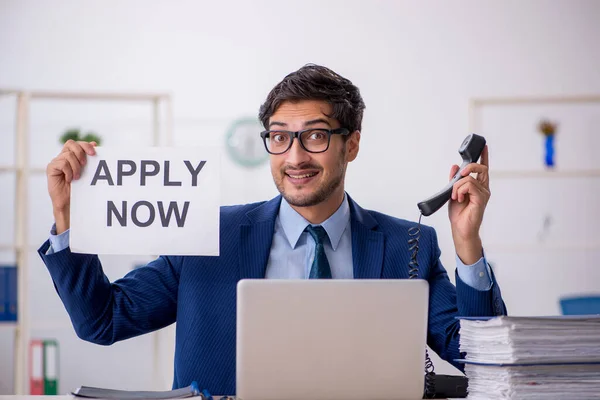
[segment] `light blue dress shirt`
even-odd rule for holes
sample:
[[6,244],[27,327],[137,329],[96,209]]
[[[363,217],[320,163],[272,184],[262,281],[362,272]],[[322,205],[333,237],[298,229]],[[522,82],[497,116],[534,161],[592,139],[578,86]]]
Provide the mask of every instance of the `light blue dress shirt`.
[[[266,279],[276,278],[285,279],[295,278],[300,279],[308,279],[315,253],[315,241],[305,229],[310,223],[292,208],[286,200],[282,198],[275,226],[273,239],[266,271]],[[349,202],[346,197],[336,212],[320,225],[324,228],[327,233],[328,238],[324,240],[324,248],[331,270],[333,279],[353,279],[353,267]]]
[[[309,234],[304,231],[309,222],[299,214],[282,198],[278,215],[276,220],[273,239],[266,271],[266,279],[308,279],[315,252],[315,242]],[[346,195],[341,205],[334,214],[321,224],[327,233],[328,237],[324,243],[325,252],[330,265],[333,279],[353,279],[353,265],[351,239],[351,224],[349,204]],[[458,275],[468,285],[478,290],[490,290],[492,283],[490,269],[484,255],[473,265],[464,265],[456,254],[456,263]],[[50,237],[50,247],[47,254],[51,254],[67,248],[69,244],[69,229],[57,236],[53,228]]]

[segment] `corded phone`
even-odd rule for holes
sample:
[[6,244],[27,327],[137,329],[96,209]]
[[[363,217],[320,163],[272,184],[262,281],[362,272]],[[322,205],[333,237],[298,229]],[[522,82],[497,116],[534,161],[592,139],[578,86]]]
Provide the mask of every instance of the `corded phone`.
[[[458,151],[462,158],[463,162],[458,171],[446,186],[439,192],[423,201],[418,203],[418,207],[421,212],[417,226],[409,228],[409,251],[412,252],[409,264],[409,279],[414,279],[418,278],[418,266],[417,255],[419,247],[419,241],[421,217],[431,215],[441,208],[451,197],[453,186],[457,181],[463,178],[462,173],[465,167],[469,164],[478,161],[485,146],[486,142],[485,138],[476,134],[470,134],[463,141]],[[465,376],[459,376],[441,375],[435,374],[433,364],[426,350],[424,398],[463,398],[467,397],[467,391],[468,381]]]
[[463,162],[458,171],[446,186],[441,191],[418,204],[418,206],[423,216],[428,216],[434,213],[446,203],[450,199],[453,187],[456,182],[464,177],[462,176],[462,172],[467,165],[474,162],[477,162],[485,146],[486,142],[485,138],[476,134],[470,134],[465,138],[458,151],[462,158]]

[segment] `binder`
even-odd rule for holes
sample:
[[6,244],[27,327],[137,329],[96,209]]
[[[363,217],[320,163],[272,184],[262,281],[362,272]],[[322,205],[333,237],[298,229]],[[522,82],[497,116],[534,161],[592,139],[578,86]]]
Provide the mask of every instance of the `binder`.
[[0,266],[0,321],[17,321],[17,270],[16,266],[5,266]]
[[58,344],[56,340],[43,340],[43,368],[44,390],[44,395],[58,395],[58,371],[59,367],[58,358]]
[[0,321],[8,321],[8,293],[7,286],[8,288],[7,270],[5,266],[0,266]]
[[7,289],[8,299],[8,321],[17,321],[17,306],[18,302],[17,291],[17,273],[18,271],[16,266],[7,266],[8,272],[8,285]]
[[43,341],[39,340],[30,340],[30,361],[29,365],[30,371],[30,395],[44,395],[44,377],[43,368],[44,362],[43,345]]

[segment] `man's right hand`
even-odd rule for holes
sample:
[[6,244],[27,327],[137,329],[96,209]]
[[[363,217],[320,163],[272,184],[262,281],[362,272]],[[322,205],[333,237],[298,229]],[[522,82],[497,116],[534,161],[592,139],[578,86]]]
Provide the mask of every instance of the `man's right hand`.
[[87,156],[96,154],[95,150],[96,142],[88,142],[69,140],[65,144],[60,154],[49,163],[46,170],[48,183],[48,190],[51,198],[56,226],[57,234],[60,234],[69,229],[70,225],[70,204],[71,182],[80,178],[81,169],[86,163]]

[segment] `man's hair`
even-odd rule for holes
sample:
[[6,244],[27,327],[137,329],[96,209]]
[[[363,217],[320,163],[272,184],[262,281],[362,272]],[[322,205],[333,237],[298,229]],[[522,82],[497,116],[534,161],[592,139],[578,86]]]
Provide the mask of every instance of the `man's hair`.
[[338,120],[343,128],[347,128],[352,132],[361,129],[363,113],[365,105],[358,89],[352,82],[326,67],[313,64],[307,64],[298,70],[289,74],[270,91],[264,104],[260,105],[259,118],[264,127],[268,129],[269,119],[283,102],[287,101],[316,100],[323,100],[331,104],[333,112],[328,117]]

